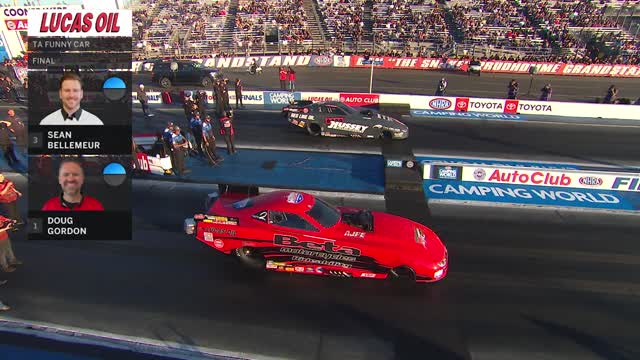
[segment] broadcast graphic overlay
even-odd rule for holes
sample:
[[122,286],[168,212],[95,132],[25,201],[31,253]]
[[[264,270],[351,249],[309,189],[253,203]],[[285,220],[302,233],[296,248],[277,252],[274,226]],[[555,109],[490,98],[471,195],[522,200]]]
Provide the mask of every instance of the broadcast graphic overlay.
[[29,155],[29,216],[28,231],[30,240],[131,240],[131,206],[130,202],[132,161],[131,149],[132,87],[131,58],[132,14],[130,10],[100,10],[56,9],[29,12],[28,30],[29,125],[28,145]]
[[131,205],[130,201],[131,189],[130,183],[131,157],[127,155],[41,155],[31,157],[29,172],[31,176],[29,198],[29,240],[128,240],[131,236]]

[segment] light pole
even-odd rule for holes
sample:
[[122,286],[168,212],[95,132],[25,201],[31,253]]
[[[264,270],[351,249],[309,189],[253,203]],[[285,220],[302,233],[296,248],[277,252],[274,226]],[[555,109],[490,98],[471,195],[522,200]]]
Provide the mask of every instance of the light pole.
[[375,61],[371,60],[370,75],[369,92],[370,93],[372,93],[372,88],[373,74],[374,62]]

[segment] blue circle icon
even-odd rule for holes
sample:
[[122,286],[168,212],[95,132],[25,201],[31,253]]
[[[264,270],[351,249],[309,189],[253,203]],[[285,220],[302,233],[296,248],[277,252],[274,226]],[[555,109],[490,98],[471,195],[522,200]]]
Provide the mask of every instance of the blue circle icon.
[[126,97],[127,93],[127,86],[124,80],[118,77],[111,77],[104,81],[102,88],[102,92],[107,99],[111,101],[122,101]]
[[103,85],[103,89],[126,89],[126,84],[121,78],[115,77],[111,77],[106,80]]
[[121,164],[117,163],[110,163],[104,168],[103,173],[105,175],[126,175],[126,171],[124,167]]
[[123,184],[127,178],[126,171],[122,165],[118,163],[109,163],[103,170],[103,176],[104,180],[108,185],[113,186],[119,186]]

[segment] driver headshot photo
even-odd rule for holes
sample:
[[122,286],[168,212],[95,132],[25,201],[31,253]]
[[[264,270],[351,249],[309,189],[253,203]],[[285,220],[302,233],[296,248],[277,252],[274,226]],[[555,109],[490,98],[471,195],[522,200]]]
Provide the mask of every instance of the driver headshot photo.
[[62,102],[62,108],[48,115],[40,121],[39,125],[55,125],[59,126],[76,125],[104,125],[102,121],[95,115],[81,108],[81,101],[83,98],[83,85],[80,76],[74,73],[65,73],[60,80],[59,91],[59,96]]
[[58,182],[62,191],[59,195],[48,200],[42,207],[42,211],[104,211],[103,205],[96,199],[87,195],[83,194],[82,189],[84,182],[84,172],[82,164],[79,160],[71,158],[66,158],[61,161],[58,174]]

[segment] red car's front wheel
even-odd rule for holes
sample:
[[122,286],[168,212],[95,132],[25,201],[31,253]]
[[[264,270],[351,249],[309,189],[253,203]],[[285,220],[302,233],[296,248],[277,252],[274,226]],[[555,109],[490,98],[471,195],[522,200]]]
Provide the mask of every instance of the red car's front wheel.
[[235,250],[235,255],[245,264],[252,268],[259,269],[264,269],[266,266],[266,260],[262,255],[255,251],[255,249],[250,247],[240,247]]
[[400,266],[390,270],[389,279],[400,282],[405,282],[409,283],[410,282],[415,283],[416,279],[416,275],[414,270],[407,266]]

